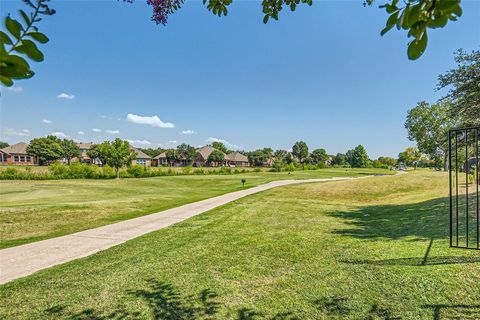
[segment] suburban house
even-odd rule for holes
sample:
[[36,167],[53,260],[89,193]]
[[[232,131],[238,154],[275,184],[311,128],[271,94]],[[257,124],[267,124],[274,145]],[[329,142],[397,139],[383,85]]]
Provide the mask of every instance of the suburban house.
[[79,148],[81,152],[81,154],[78,160],[82,163],[94,164],[95,162],[93,158],[93,160],[89,157],[87,153],[90,148],[92,147],[93,143],[83,143],[81,142],[76,144]]
[[225,156],[225,161],[227,166],[234,167],[248,167],[249,165],[249,161],[248,157],[238,152],[233,152]]
[[141,165],[149,167],[152,165],[152,161],[151,157],[146,154],[140,150],[133,147],[130,148],[136,153],[136,157],[133,161],[132,159],[132,165],[139,164],[137,165]]
[[28,155],[26,151],[28,144],[23,142],[22,142],[0,149],[0,163],[3,164],[26,165],[37,165],[39,160],[35,157]]
[[216,149],[209,145],[202,147],[197,150],[196,157],[194,163],[195,167],[210,166],[217,166],[217,165],[209,163],[208,158],[212,152]]
[[162,152],[162,153],[156,156],[152,159],[152,166],[164,166],[168,165],[166,154],[166,152]]

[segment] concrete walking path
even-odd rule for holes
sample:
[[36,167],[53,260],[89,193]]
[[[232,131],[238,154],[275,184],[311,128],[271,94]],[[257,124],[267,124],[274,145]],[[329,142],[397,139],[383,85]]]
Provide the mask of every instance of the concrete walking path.
[[301,183],[335,181],[354,179],[355,178],[330,178],[328,179],[284,180],[275,181],[247,189],[230,193],[159,212],[120,222],[55,238],[40,241],[5,249],[0,250],[0,285],[5,283],[26,276],[43,269],[80,258],[85,257],[140,236],[169,226],[246,196],[277,187]]

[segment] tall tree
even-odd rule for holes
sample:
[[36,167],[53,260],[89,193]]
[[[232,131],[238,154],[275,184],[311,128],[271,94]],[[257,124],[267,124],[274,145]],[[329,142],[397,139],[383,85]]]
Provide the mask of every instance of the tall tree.
[[366,149],[361,145],[358,145],[355,149],[351,150],[348,151],[346,155],[347,161],[353,169],[354,168],[364,168],[369,166],[370,164],[370,160],[367,153]]
[[194,160],[196,155],[196,151],[194,147],[190,145],[184,143],[177,146],[177,152],[180,159],[184,159],[187,163],[191,164]]
[[212,144],[212,148],[213,147],[218,150],[226,154],[227,152],[228,154],[228,151],[225,145],[224,144],[224,143],[218,141],[214,141]]
[[60,144],[61,144],[62,150],[62,157],[66,159],[68,164],[70,165],[71,161],[71,159],[76,157],[80,157],[81,153],[81,150],[73,140],[65,139],[63,139]]
[[101,163],[103,165],[107,165],[108,151],[110,147],[110,145],[109,141],[102,142],[104,143],[92,145],[88,151],[87,150],[87,155],[93,160],[98,159]]
[[311,155],[310,155],[312,160],[314,164],[327,164],[327,162],[329,159],[329,157],[325,149],[321,148],[320,149],[316,149],[312,151]]
[[434,160],[438,163],[442,163],[442,158],[446,170],[448,151],[448,131],[456,125],[457,119],[450,114],[451,102],[445,101],[430,105],[426,102],[422,101],[415,107],[408,111],[405,127],[408,131],[408,137],[411,141],[415,141],[420,152],[428,155],[430,159]]
[[41,162],[59,160],[62,156],[63,150],[61,144],[61,140],[55,136],[50,135],[46,137],[36,138],[31,140],[26,150],[29,155],[38,157]]
[[332,164],[335,165],[339,166],[343,166],[347,164],[347,160],[346,155],[341,153],[337,153],[333,158],[332,160]]
[[439,76],[439,81],[436,89],[449,88],[449,92],[443,100],[448,99],[452,101],[450,108],[449,116],[458,117],[463,126],[480,125],[480,50],[468,53],[460,48],[455,55],[455,60],[457,67],[448,71],[444,74]]
[[300,163],[303,163],[308,156],[309,154],[308,148],[307,144],[303,141],[297,141],[292,148],[292,154],[297,158]]
[[222,164],[225,160],[225,154],[219,150],[214,150],[208,157],[208,161],[211,163]]
[[130,164],[133,159],[135,159],[136,155],[135,151],[131,149],[130,144],[126,141],[119,139],[121,138],[117,138],[112,142],[105,142],[106,160],[107,163],[116,170],[116,177],[119,178],[119,173],[121,168]]
[[421,158],[421,154],[416,147],[407,147],[406,150],[400,153],[399,154],[398,163],[403,163],[408,166],[414,166],[416,169],[416,165]]
[[166,151],[166,159],[170,166],[174,166],[177,161],[178,161],[179,157],[177,150],[173,149],[170,149]]
[[4,148],[9,146],[10,145],[6,142],[0,141],[0,149]]

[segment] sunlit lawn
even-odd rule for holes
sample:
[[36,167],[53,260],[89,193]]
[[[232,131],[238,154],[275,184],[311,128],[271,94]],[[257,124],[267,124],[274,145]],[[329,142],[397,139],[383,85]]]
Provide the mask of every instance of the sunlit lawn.
[[11,319],[346,319],[480,319],[480,256],[478,252],[452,249],[448,246],[447,176],[442,173],[418,172],[399,176],[367,178],[353,181],[318,183],[277,188],[239,200],[168,228],[146,235],[92,256],[49,269],[0,287],[0,317]]
[[246,188],[277,179],[295,179],[320,178],[338,176],[358,176],[375,173],[392,173],[391,171],[372,169],[326,169],[313,171],[298,171],[291,174],[262,172],[231,175],[187,176],[160,177],[154,178],[109,180],[63,180],[41,181],[0,181],[0,248],[8,247],[43,239],[67,234],[159,211],[233,191],[243,188],[240,179],[247,178]]

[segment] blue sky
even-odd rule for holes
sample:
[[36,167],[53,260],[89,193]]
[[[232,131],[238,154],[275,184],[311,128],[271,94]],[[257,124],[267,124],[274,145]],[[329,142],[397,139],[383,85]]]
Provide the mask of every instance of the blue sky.
[[[284,10],[279,21],[263,25],[260,1],[234,1],[227,17],[218,18],[210,13],[200,1],[191,1],[171,17],[167,27],[158,26],[150,20],[151,10],[142,0],[130,5],[119,1],[86,1],[52,1],[51,5],[58,13],[41,21],[40,29],[52,40],[42,47],[46,58],[42,64],[31,63],[37,74],[31,80],[18,81],[14,90],[2,88],[0,116],[0,139],[12,143],[55,132],[77,140],[97,142],[118,137],[131,140],[138,146],[148,147],[171,146],[184,142],[197,146],[216,139],[224,140],[233,147],[252,149],[269,146],[275,149],[290,149],[296,140],[305,140],[311,149],[322,147],[332,154],[363,144],[373,158],[382,155],[395,156],[406,147],[412,145],[403,126],[407,110],[423,99],[434,103],[443,93],[434,91],[438,75],[454,66],[453,53],[457,48],[478,49],[480,40],[480,1],[463,1],[464,16],[444,29],[430,31],[428,50],[419,61],[409,61],[406,56],[407,38],[405,32],[392,31],[382,38],[378,35],[386,20],[386,13],[376,7],[363,8],[362,1],[316,1],[312,7],[300,7],[294,14]],[[2,14],[22,8],[21,1],[1,1]]]

